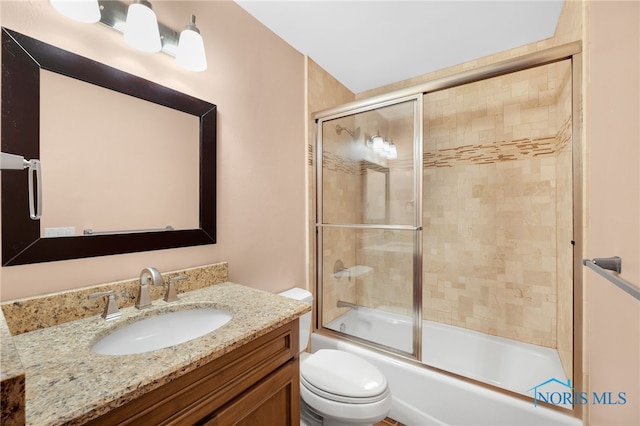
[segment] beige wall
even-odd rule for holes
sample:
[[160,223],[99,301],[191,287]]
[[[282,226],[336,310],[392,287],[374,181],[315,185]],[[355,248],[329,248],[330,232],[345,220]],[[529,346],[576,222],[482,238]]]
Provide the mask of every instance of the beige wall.
[[[623,260],[621,278],[636,286],[640,285],[640,164],[640,99],[640,3],[636,1],[596,1],[588,3],[586,27],[585,119],[588,156],[586,167],[587,188],[586,197],[587,204],[585,257],[621,256]],[[589,405],[589,423],[593,425],[640,425],[640,301],[635,300],[592,271],[585,269],[587,331],[586,338],[587,369],[589,390],[599,392],[626,392],[628,402],[624,405]]]
[[1,299],[6,300],[136,277],[144,266],[154,266],[163,272],[223,261],[229,261],[229,280],[270,291],[280,291],[292,286],[305,286],[307,260],[305,256],[305,160],[307,152],[303,114],[305,107],[305,58],[231,1],[180,1],[154,2],[154,8],[160,21],[176,29],[184,28],[191,13],[195,14],[206,45],[209,69],[201,73],[188,72],[179,67],[171,57],[163,54],[147,54],[133,50],[124,43],[120,34],[100,24],[81,24],[61,16],[45,0],[0,2],[1,22],[4,26],[62,48],[216,104],[218,109],[218,243],[214,245],[0,268]]

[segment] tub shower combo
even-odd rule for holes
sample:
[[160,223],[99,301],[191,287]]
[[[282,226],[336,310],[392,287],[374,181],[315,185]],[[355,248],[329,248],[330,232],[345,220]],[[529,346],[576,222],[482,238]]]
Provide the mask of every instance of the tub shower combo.
[[579,44],[570,44],[432,81],[422,85],[316,113],[316,259],[318,319],[312,348],[337,347],[367,356],[388,375],[395,402],[391,417],[409,424],[473,424],[576,422],[570,415],[573,407],[533,407],[534,388],[553,378],[546,391],[562,391],[562,384],[580,381],[580,364],[574,365],[574,332],[579,333],[580,318],[574,318],[574,297],[578,297],[576,258],[580,253],[579,228],[580,159],[579,144],[580,62]]

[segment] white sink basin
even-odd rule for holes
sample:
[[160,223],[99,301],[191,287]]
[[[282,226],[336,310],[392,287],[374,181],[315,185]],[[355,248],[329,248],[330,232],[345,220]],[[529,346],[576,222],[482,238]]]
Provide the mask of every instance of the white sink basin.
[[226,311],[210,308],[193,309],[166,313],[144,319],[126,326],[106,336],[93,345],[91,349],[95,353],[107,355],[122,355],[142,353],[172,346],[203,336],[219,328],[231,320],[232,314]]

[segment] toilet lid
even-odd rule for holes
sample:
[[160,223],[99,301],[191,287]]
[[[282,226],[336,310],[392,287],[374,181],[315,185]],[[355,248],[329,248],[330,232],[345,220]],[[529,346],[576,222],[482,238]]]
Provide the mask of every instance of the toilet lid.
[[378,369],[365,360],[347,352],[323,349],[316,352],[305,359],[300,366],[300,371],[302,379],[313,387],[311,391],[315,388],[328,394],[350,398],[363,398],[367,399],[384,394],[388,386],[386,378]]

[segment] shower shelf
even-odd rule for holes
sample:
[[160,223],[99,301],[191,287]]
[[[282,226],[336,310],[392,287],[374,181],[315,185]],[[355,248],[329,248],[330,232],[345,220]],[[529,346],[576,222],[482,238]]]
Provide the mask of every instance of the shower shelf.
[[374,271],[372,267],[364,265],[357,265],[347,268],[345,268],[341,260],[337,260],[334,265],[333,272],[335,278],[339,279],[345,276],[348,277],[349,282],[352,278],[356,278],[369,272]]
[[356,265],[354,266],[346,269],[351,272],[351,276],[354,277],[358,277],[373,271],[373,268],[369,266],[363,265]]

